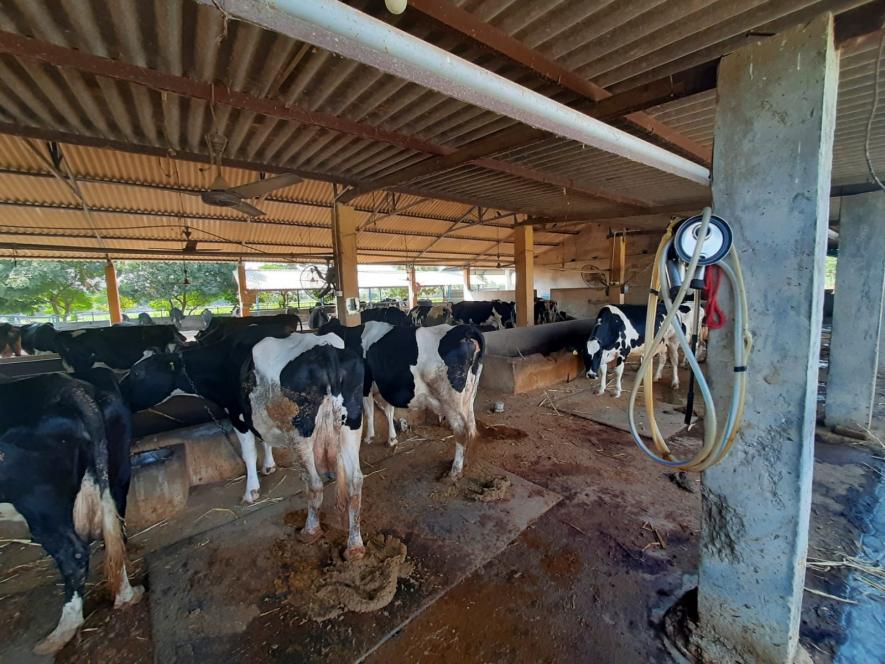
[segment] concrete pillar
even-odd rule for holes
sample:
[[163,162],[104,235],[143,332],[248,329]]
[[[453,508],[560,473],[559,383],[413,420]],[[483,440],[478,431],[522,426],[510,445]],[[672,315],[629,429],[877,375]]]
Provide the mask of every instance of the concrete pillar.
[[122,314],[118,286],[116,270],[114,265],[110,259],[108,259],[105,266],[106,290],[111,324],[116,324],[122,322]]
[[[698,597],[702,642],[716,661],[792,662],[797,650],[810,511],[817,384],[832,149],[838,70],[831,15],[827,14],[787,32],[758,41],[723,58],[719,68],[713,168],[713,211],[733,224],[735,246],[743,262],[749,305],[749,320],[754,339],[743,425],[726,460],[704,473]],[[717,406],[724,422],[733,376],[730,325],[710,333],[708,370]],[[729,287],[719,289],[725,311],[734,309]]]
[[610,269],[609,282],[616,285],[609,288],[608,299],[608,303],[619,305],[624,304],[624,295],[622,291],[625,279],[626,247],[626,235],[622,234],[614,234],[610,240]]
[[826,425],[860,430],[869,429],[872,421],[877,370],[879,366],[879,344],[885,289],[885,194],[877,191],[843,198],[840,217],[839,248],[825,410]]
[[516,279],[515,290],[517,325],[521,327],[534,325],[534,264],[533,225],[516,226],[514,237]]
[[355,208],[335,203],[332,209],[333,244],[335,256],[335,263],[338,275],[338,290],[336,290],[336,301],[339,320],[347,326],[355,326],[360,324],[357,260],[357,239],[358,217]]
[[408,300],[410,308],[417,306],[420,287],[417,281],[415,266],[410,266],[407,271],[408,289]]
[[473,301],[474,299],[472,292],[471,277],[471,271],[470,267],[465,267],[462,272],[463,290],[463,301]]
[[245,317],[249,316],[251,312],[252,297],[247,288],[245,266],[241,260],[237,265],[238,300],[240,309],[240,316]]

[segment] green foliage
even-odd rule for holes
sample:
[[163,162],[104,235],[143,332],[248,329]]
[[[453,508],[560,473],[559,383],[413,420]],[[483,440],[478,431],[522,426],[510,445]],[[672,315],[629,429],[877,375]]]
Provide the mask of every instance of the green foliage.
[[185,264],[177,262],[125,261],[118,266],[119,289],[122,296],[139,303],[147,303],[158,309],[169,309],[177,307],[187,314],[218,300],[224,300],[233,303],[237,300],[236,283],[233,276],[235,266],[230,263],[214,263],[190,262],[186,264],[187,279],[189,283],[185,284]]
[[50,311],[66,321],[74,310],[90,309],[92,303],[91,296],[103,291],[103,263],[96,261],[51,261],[21,260],[19,261],[0,261],[0,311],[7,313],[29,313]]
[[827,256],[825,266],[825,289],[835,289],[836,277],[837,256]]

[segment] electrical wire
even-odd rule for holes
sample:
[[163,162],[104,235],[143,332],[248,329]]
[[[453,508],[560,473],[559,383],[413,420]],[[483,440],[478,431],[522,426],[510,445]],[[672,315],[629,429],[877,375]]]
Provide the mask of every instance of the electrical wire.
[[880,38],[874,69],[873,98],[872,104],[866,126],[864,148],[864,154],[870,176],[881,189],[885,192],[885,183],[878,177],[871,158],[870,149],[871,135],[872,127],[878,105],[879,93],[879,82],[882,58],[885,51],[885,31]]

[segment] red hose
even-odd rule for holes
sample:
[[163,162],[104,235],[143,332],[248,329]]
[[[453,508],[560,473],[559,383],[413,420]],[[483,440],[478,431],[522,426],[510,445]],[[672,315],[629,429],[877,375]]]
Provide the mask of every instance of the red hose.
[[706,325],[711,330],[723,328],[727,321],[726,315],[720,307],[718,303],[718,291],[721,279],[721,269],[715,265],[707,266],[705,273],[706,311]]

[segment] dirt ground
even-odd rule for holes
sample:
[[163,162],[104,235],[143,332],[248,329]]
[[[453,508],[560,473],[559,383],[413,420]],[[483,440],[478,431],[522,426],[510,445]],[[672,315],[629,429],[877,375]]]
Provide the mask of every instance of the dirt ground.
[[[697,565],[700,495],[697,477],[677,478],[647,460],[624,432],[540,405],[548,395],[542,390],[518,396],[481,392],[476,402],[478,417],[483,423],[483,438],[468,451],[468,464],[487,462],[562,498],[486,562],[409,614],[393,631],[369,647],[351,653],[351,659],[378,662],[633,662],[670,661],[654,620],[693,584]],[[882,465],[882,448],[869,443],[817,442],[809,556],[826,558],[855,553],[873,503]],[[149,662],[155,659],[151,617],[151,578],[145,578],[148,593],[141,605],[116,613],[100,587],[87,598],[87,621],[79,636],[56,658],[60,662]],[[395,455],[410,454],[410,472],[441,476],[453,449],[447,430],[428,424],[401,435],[401,445],[393,451],[379,444],[364,448],[364,530],[370,537],[383,505],[373,504],[373,474]],[[817,664],[828,664],[845,636],[842,602],[806,592],[800,639]],[[449,501],[487,493],[495,500],[508,501],[508,486],[491,476],[452,490],[443,486],[426,497],[442,510]],[[279,630],[259,628],[259,619],[247,630],[260,661],[288,661],[275,655],[283,639]],[[152,538],[139,538],[133,558],[170,546],[177,528],[195,533],[194,525],[170,522]],[[808,572],[806,586],[841,598],[846,591],[845,574],[837,570],[825,573]],[[0,621],[13,629],[33,609],[21,605],[21,595],[4,595],[0,584]],[[266,508],[295,523],[303,515],[304,499],[294,488],[285,499]],[[195,499],[202,505],[229,505],[241,486],[206,487]],[[214,513],[200,523],[208,538],[231,515]],[[415,580],[403,575],[391,608],[415,591]],[[586,380],[555,386],[563,394],[588,388]],[[60,605],[59,589],[50,592],[44,607]],[[409,550],[410,559],[421,569],[423,552]],[[504,413],[489,412],[494,401],[504,401]],[[270,564],[273,555],[256,556],[255,565]],[[879,393],[879,425],[885,406],[885,395]],[[0,580],[8,575],[0,557]],[[328,659],[320,649],[310,659]],[[334,630],[339,623],[331,621],[325,629]],[[199,547],[202,535],[191,539]]]

